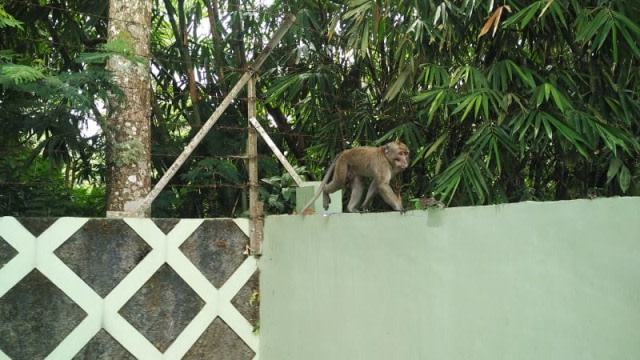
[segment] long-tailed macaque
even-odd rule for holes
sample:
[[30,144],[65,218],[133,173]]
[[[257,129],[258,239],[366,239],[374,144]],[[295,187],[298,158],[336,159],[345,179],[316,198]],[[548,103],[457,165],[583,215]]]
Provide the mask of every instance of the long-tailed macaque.
[[[345,187],[347,182],[351,182],[352,192],[347,208],[349,212],[359,212],[357,207],[361,199],[365,184],[364,177],[373,178],[362,206],[363,211],[367,211],[375,195],[378,191],[385,201],[396,211],[404,212],[401,199],[395,195],[389,184],[390,180],[396,175],[409,167],[409,148],[403,143],[397,140],[379,147],[372,147],[364,146],[346,150],[340,153],[333,161],[323,179],[319,188],[309,202],[303,207],[302,213],[311,206],[323,191],[323,207],[327,211],[330,201],[329,194]],[[330,183],[328,181],[333,172],[333,177]]]

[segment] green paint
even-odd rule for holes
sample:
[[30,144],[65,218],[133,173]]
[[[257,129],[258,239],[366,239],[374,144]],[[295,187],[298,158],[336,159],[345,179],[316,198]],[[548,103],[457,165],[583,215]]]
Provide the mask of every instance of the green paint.
[[640,352],[640,197],[543,203],[523,203],[495,206],[416,211],[406,213],[340,214],[329,216],[274,216],[266,218],[264,252],[261,258],[261,360],[416,359],[639,359]]

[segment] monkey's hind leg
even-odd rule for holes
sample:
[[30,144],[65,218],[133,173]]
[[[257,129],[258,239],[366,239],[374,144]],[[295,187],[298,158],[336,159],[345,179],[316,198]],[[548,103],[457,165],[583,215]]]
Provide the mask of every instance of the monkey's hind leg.
[[362,212],[357,208],[362,198],[363,191],[365,186],[363,177],[357,175],[353,177],[352,186],[352,190],[349,202],[347,206],[347,211],[353,213],[357,213]]
[[373,199],[373,198],[377,192],[377,188],[375,180],[375,178],[370,184],[364,201],[362,207],[363,212],[369,212],[369,207]]
[[329,183],[327,183],[323,189],[323,207],[327,211],[331,200],[329,195],[335,192],[340,189],[343,189],[345,186],[348,174],[348,168],[346,163],[342,162],[339,157],[336,163],[332,179]]
[[325,191],[323,191],[323,207],[325,211],[328,210],[329,206],[329,205],[331,202],[331,200],[329,195],[330,194]]

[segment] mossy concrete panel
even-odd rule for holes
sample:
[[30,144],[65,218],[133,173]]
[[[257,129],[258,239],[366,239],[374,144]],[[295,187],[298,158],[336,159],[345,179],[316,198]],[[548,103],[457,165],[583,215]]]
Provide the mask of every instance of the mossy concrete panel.
[[541,203],[526,203],[395,213],[278,216],[267,217],[261,267],[261,360],[420,359],[640,359],[640,197]]

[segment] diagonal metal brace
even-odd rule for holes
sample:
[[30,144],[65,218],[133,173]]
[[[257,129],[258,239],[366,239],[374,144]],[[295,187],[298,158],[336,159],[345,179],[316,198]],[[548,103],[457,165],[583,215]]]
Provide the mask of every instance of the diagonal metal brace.
[[149,208],[151,204],[172,178],[213,126],[218,120],[226,109],[250,79],[261,66],[271,52],[277,45],[289,29],[295,20],[295,16],[291,14],[287,14],[279,28],[275,32],[273,37],[259,55],[255,59],[229,93],[182,152],[141,203],[133,205],[133,208],[127,209],[125,204],[125,212],[131,212],[139,214],[144,214]]

